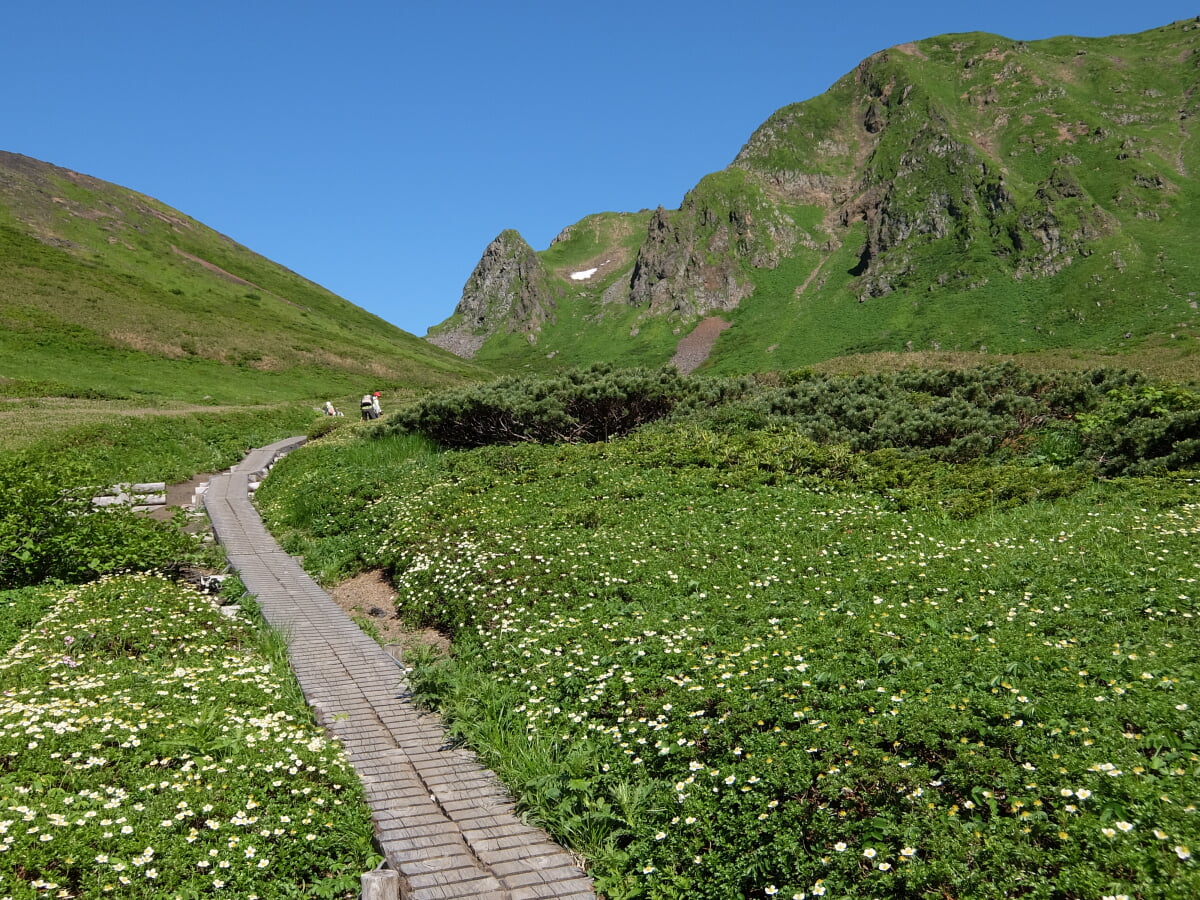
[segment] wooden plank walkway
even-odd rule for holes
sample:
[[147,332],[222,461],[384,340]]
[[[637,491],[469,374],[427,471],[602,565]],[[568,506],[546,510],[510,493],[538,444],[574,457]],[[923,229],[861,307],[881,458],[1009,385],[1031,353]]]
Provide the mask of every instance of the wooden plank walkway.
[[521,823],[513,813],[513,801],[501,783],[469,751],[449,747],[438,717],[420,712],[411,702],[403,668],[382,648],[362,631],[269,535],[248,496],[248,483],[260,479],[275,459],[304,442],[297,437],[252,451],[238,466],[211,480],[204,502],[218,540],[249,591],[256,596],[266,620],[288,636],[291,663],[305,695],[325,729],[340,739],[363,784],[372,810],[377,840],[390,866],[401,874],[401,896],[409,900],[450,900],[456,898],[507,900],[596,900],[592,883],[571,856],[541,831]]

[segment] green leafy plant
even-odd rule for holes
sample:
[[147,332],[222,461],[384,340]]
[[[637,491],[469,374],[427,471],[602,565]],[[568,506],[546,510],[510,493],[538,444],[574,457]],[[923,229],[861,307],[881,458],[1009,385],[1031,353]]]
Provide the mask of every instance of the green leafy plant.
[[10,616],[30,622],[0,662],[0,826],[0,890],[14,897],[66,896],[199,897],[218,892],[274,900],[314,896],[351,898],[357,895],[357,876],[380,860],[371,845],[372,827],[359,785],[339,746],[317,728],[286,664],[262,650],[255,627],[222,615],[204,595],[159,577],[142,574],[109,577],[83,586],[6,593]]
[[70,582],[85,581],[109,572],[173,567],[194,557],[199,549],[196,541],[168,524],[137,516],[127,507],[116,506],[100,510],[92,509],[92,492],[68,471],[46,471],[38,465],[0,462],[0,588],[34,585],[50,580]]

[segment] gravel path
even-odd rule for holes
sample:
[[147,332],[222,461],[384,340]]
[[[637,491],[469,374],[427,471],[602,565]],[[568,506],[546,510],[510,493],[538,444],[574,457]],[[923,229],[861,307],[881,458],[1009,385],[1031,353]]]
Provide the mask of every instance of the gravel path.
[[689,334],[680,340],[675,354],[670,363],[682,374],[689,374],[705,362],[708,358],[718,336],[733,324],[718,317],[713,316],[702,319]]

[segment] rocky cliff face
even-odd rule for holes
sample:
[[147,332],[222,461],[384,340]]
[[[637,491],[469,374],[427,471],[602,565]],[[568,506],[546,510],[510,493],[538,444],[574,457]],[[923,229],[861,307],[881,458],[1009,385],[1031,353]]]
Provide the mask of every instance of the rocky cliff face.
[[[730,214],[727,221],[720,221],[712,209],[698,219],[687,210],[681,215],[673,217],[660,207],[656,212],[637,258],[630,282],[629,302],[633,305],[647,308],[651,314],[677,313],[686,316],[697,316],[716,309],[731,309],[752,290],[750,283],[738,270],[735,259],[728,251],[731,245],[745,245],[748,232],[748,220]],[[695,232],[697,225],[709,226],[713,230],[707,241],[698,241]]]
[[490,243],[466,284],[461,298],[451,319],[432,330],[426,340],[465,358],[473,357],[487,338],[502,331],[521,331],[533,343],[542,325],[553,318],[556,292],[549,274],[533,250],[517,231],[506,230]]
[[773,268],[793,250],[798,240],[811,237],[798,229],[791,217],[772,200],[762,184],[735,169],[706,178],[686,196],[680,209],[672,214],[660,208],[654,214],[638,254],[630,282],[629,302],[656,315],[675,315],[689,320],[717,310],[731,310],[754,291],[748,272],[752,268]]

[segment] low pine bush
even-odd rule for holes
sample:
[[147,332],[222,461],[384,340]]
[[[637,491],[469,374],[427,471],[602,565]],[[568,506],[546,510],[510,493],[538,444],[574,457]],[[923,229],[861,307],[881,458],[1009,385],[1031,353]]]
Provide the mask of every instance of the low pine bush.
[[577,443],[606,440],[632,432],[641,426],[667,416],[682,399],[696,390],[694,384],[670,368],[654,372],[643,370],[615,370],[611,365],[599,364],[583,370],[572,370],[554,378],[510,377],[489,384],[441,393],[423,400],[393,416],[381,430],[385,433],[422,433],[446,448],[458,449],[497,444],[566,442]]
[[973,370],[926,370],[861,376],[820,376],[807,371],[760,379],[683,377],[673,371],[617,370],[605,364],[552,377],[515,377],[429,396],[395,415],[375,434],[420,433],[448,449],[531,443],[586,443],[622,437],[657,421],[690,421],[724,435],[763,430],[792,430],[819,445],[843,445],[853,451],[892,450],[949,462],[1019,458],[1031,463],[1080,466],[1108,476],[1180,469],[1200,459],[1200,394],[1182,387],[1156,384],[1137,374],[1110,369],[1038,375],[1007,363]]

